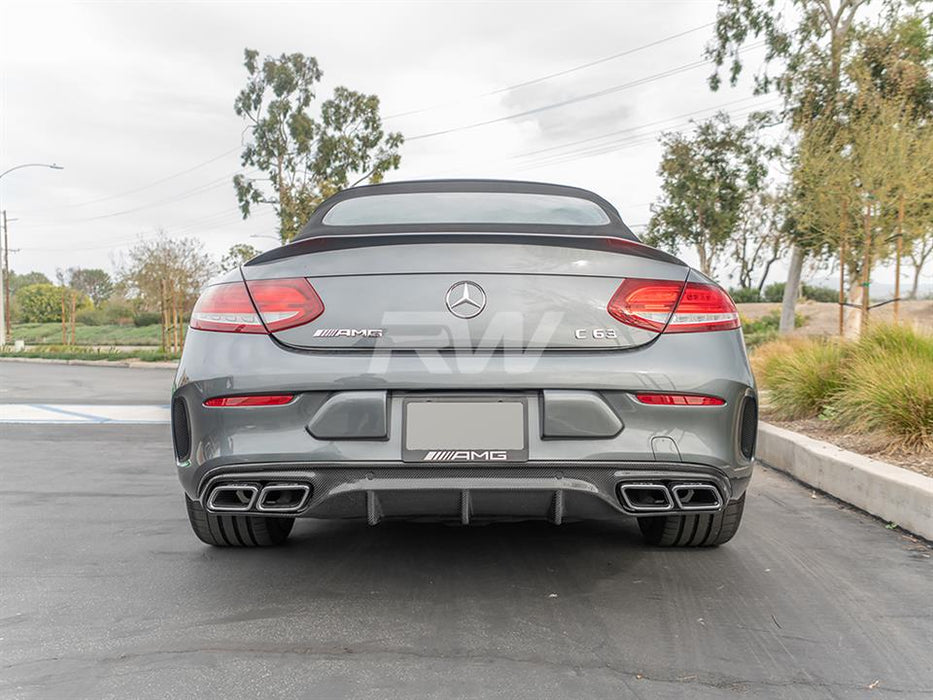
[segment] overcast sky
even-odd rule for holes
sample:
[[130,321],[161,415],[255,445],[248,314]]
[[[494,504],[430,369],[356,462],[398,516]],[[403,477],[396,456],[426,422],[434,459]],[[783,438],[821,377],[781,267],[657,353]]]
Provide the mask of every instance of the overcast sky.
[[[337,84],[380,96],[387,126],[406,135],[401,165],[387,180],[472,176],[550,181],[590,188],[612,201],[637,233],[647,221],[657,192],[658,134],[663,129],[685,129],[689,119],[709,116],[720,106],[741,120],[754,108],[776,104],[773,97],[753,97],[749,85],[712,94],[704,82],[711,68],[700,63],[716,12],[716,0],[631,0],[623,2],[200,3],[2,3],[0,16],[0,171],[23,162],[55,162],[65,166],[63,172],[32,168],[10,174],[0,182],[0,201],[10,217],[11,266],[17,271],[40,270],[53,277],[56,267],[111,267],[122,251],[160,227],[173,236],[197,236],[216,258],[234,243],[247,241],[262,249],[274,246],[275,217],[267,210],[242,222],[230,178],[238,171],[243,124],[231,106],[246,77],[241,58],[246,46],[267,54],[298,51],[317,57],[325,76],[318,94],[326,97]],[[756,65],[762,50],[750,49],[746,63]],[[569,100],[574,102],[521,116],[513,116]]]

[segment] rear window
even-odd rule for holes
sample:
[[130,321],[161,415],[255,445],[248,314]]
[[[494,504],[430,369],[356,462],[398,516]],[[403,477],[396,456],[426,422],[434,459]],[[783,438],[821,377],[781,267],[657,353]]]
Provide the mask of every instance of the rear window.
[[514,224],[598,226],[611,223],[607,214],[597,203],[571,196],[505,192],[414,192],[357,197],[339,202],[325,214],[322,223],[328,226],[346,226],[428,224]]

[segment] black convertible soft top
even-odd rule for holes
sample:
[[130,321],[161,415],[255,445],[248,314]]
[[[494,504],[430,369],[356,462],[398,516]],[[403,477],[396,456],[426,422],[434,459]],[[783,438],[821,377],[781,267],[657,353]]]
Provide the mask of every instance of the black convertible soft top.
[[[316,209],[311,218],[294,240],[298,241],[325,236],[372,234],[469,232],[524,233],[537,233],[559,235],[605,236],[639,241],[622,220],[617,210],[606,200],[591,192],[580,188],[544,183],[502,180],[466,179],[442,179],[385,183],[355,187],[341,191],[326,200]],[[571,197],[588,201],[597,205],[606,215],[608,223],[593,225],[553,224],[479,223],[475,222],[449,223],[384,224],[374,225],[334,226],[323,222],[332,208],[347,200],[378,195],[439,192],[444,193],[517,193]]]

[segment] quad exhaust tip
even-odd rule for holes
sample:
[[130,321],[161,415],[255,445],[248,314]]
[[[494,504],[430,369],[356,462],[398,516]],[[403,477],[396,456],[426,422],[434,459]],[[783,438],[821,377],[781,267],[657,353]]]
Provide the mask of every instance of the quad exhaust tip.
[[687,511],[702,510],[719,510],[723,504],[718,489],[711,484],[694,483],[690,484],[676,484],[671,487],[671,492],[678,509]]
[[619,485],[619,493],[624,505],[633,512],[660,512],[673,510],[674,503],[670,493],[665,485],[648,483],[628,483]]
[[311,485],[304,483],[274,483],[264,484],[232,482],[220,484],[212,489],[205,505],[209,511],[224,513],[260,512],[265,513],[297,513],[305,507],[312,493]]
[[678,483],[668,486],[662,483],[622,483],[618,488],[620,499],[627,510],[637,513],[676,511],[720,511],[723,506],[723,500],[717,487],[708,483]]
[[279,483],[266,485],[262,490],[257,500],[256,509],[262,512],[297,512],[304,506],[311,492],[310,485],[299,483]]
[[207,508],[212,511],[223,512],[244,512],[252,509],[259,493],[259,488],[253,484],[241,484],[232,483],[220,485],[213,489],[207,503]]

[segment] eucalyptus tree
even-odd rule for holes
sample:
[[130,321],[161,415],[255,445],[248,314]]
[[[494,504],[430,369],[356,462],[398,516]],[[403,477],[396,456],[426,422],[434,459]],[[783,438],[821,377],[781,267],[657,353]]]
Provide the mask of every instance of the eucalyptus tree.
[[379,112],[379,98],[340,86],[311,113],[317,97],[317,86],[323,74],[315,58],[298,53],[261,57],[257,51],[246,48],[244,64],[249,78],[233,104],[236,114],[246,120],[251,139],[244,147],[241,156],[242,167],[261,172],[263,177],[254,179],[248,172],[235,175],[234,184],[243,218],[247,218],[258,205],[272,205],[279,219],[279,233],[283,242],[290,240],[306,222],[314,208],[325,198],[340,190],[366,181],[379,183],[387,172],[399,166],[402,134],[385,132]]
[[696,125],[693,134],[667,133],[661,139],[664,151],[658,171],[662,179],[660,199],[651,208],[652,212],[645,240],[654,245],[662,245],[675,251],[685,247],[692,247],[698,255],[700,271],[710,276],[714,275],[719,261],[736,229],[747,202],[763,188],[766,177],[768,148],[756,139],[757,123],[753,120],[741,126],[732,123],[727,114],[720,113]]
[[[776,91],[784,100],[783,114],[793,131],[804,134],[810,125],[821,119],[836,119],[840,113],[844,60],[856,35],[856,23],[859,13],[871,0],[794,0],[788,5],[777,0],[720,0],[713,40],[707,47],[707,57],[713,61],[715,69],[709,80],[710,89],[717,90],[721,86],[723,70],[727,71],[729,84],[736,85],[744,68],[742,57],[743,47],[752,40],[765,40],[766,56],[754,76],[755,91],[760,94]],[[784,333],[794,328],[795,308],[801,274],[807,249],[805,240],[796,239],[792,248],[790,266],[782,305],[781,329]]]

